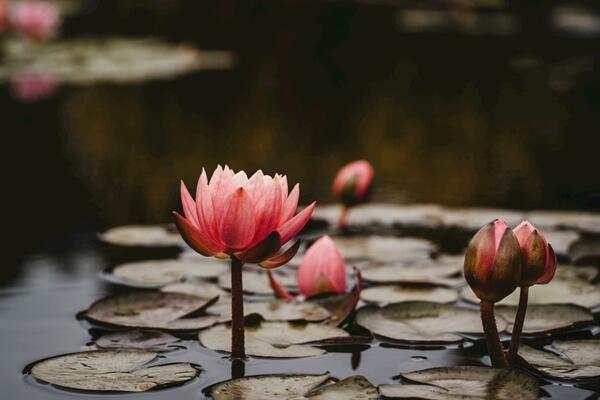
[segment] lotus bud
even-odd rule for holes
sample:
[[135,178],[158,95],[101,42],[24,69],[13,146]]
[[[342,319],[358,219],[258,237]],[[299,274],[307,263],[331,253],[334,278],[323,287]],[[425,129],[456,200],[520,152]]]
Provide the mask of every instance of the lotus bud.
[[480,300],[493,303],[500,301],[514,291],[520,282],[521,272],[521,255],[518,241],[516,237],[504,221],[497,219],[480,229],[471,240],[467,249],[464,265],[464,272],[467,282]]
[[348,164],[341,169],[337,174],[334,180],[332,189],[335,198],[341,202],[347,207],[350,207],[365,202],[370,194],[371,190],[373,175],[373,168],[369,162],[365,160],[359,160]]
[[10,9],[9,16],[9,21],[15,31],[26,37],[39,41],[43,41],[55,35],[61,23],[61,16],[60,11],[56,5],[51,2],[39,0],[24,0],[18,2]]
[[522,221],[513,231],[519,243],[522,256],[522,271],[521,280],[519,286],[531,286],[535,284],[545,284],[551,281],[554,276],[556,268],[556,257],[552,247],[546,240],[542,232],[540,231],[528,221]]
[[312,296],[323,293],[341,293],[345,291],[346,287],[346,269],[344,260],[332,239],[328,236],[324,236],[315,242],[306,252],[301,262],[297,275],[297,280],[299,292],[306,297]]
[[1,34],[6,30],[7,20],[7,11],[6,0],[0,0],[0,34]]

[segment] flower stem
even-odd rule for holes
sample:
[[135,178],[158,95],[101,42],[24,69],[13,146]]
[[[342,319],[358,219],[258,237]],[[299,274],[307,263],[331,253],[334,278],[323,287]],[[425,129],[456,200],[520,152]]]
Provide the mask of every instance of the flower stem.
[[231,285],[232,307],[232,332],[231,355],[233,359],[245,359],[244,318],[243,292],[242,273],[243,262],[232,255],[231,260]]
[[491,359],[492,366],[496,368],[506,368],[508,367],[504,353],[503,347],[500,340],[496,324],[494,313],[494,304],[491,302],[482,300],[480,304],[481,316],[483,327],[485,333],[488,351]]
[[349,208],[347,206],[343,205],[338,219],[337,226],[338,229],[342,229],[346,226]]
[[508,359],[507,360],[509,365],[512,365],[516,356],[517,356],[523,327],[525,318],[528,300],[528,293],[529,287],[525,286],[520,288],[520,295],[518,307],[514,323],[508,355]]

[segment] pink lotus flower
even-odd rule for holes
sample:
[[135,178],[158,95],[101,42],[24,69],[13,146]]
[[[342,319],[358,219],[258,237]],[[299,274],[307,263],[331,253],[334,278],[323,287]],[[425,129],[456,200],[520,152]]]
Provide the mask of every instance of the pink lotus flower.
[[37,40],[45,40],[55,35],[61,23],[61,17],[60,12],[57,6],[50,2],[38,0],[23,0],[16,3],[11,9],[9,15],[10,23],[15,30],[24,36]]
[[234,257],[243,262],[259,263],[262,267],[273,268],[286,263],[296,254],[299,242],[282,254],[276,255],[281,247],[299,233],[309,219],[315,206],[314,202],[295,216],[299,195],[299,187],[297,183],[289,194],[286,176],[275,175],[273,178],[258,171],[249,179],[244,171],[236,173],[227,166],[218,166],[209,181],[203,169],[197,185],[195,202],[182,181],[181,186],[181,199],[185,217],[175,212],[176,224],[182,236],[189,246],[202,255],[223,258]]
[[521,251],[523,265],[521,286],[530,286],[534,284],[545,284],[551,281],[554,276],[556,269],[556,257],[553,248],[546,240],[542,232],[540,231],[528,221],[522,221],[513,231],[519,243]]
[[40,73],[20,73],[11,77],[10,81],[12,94],[18,99],[24,102],[32,103],[43,99],[52,95],[57,91],[58,83],[51,75]]
[[341,169],[337,174],[334,180],[332,189],[335,197],[348,207],[364,202],[370,193],[373,175],[373,168],[369,162],[365,160],[359,160],[348,164]]
[[333,240],[326,235],[315,242],[306,252],[298,269],[297,278],[299,292],[306,297],[328,292],[337,293],[341,293],[345,291],[346,287],[346,269],[344,260]]

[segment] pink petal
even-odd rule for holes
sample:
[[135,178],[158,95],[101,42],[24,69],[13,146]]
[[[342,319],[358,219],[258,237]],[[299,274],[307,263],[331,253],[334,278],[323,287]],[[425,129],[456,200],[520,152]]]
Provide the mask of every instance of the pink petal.
[[296,211],[298,203],[299,197],[299,184],[296,184],[290,193],[288,197],[285,202],[284,206],[279,223],[282,224],[292,218]]
[[285,299],[289,301],[294,301],[294,297],[286,290],[281,286],[277,280],[276,280],[272,271],[268,271],[268,276],[270,285],[274,292],[276,296]]
[[232,193],[226,201],[225,211],[220,217],[220,237],[222,241],[229,249],[241,251],[246,250],[248,245],[254,236],[255,231],[254,210],[252,201],[243,187],[239,187]]
[[261,241],[270,233],[277,228],[281,211],[281,204],[279,200],[281,197],[281,188],[278,178],[272,179],[269,177],[265,177],[264,184],[262,192],[258,194],[259,198],[256,202],[255,214],[256,228],[255,235],[252,241],[252,245],[253,245]]
[[546,264],[545,272],[536,282],[536,284],[546,284],[550,282],[553,278],[555,274],[556,268],[556,257],[552,246],[548,244]]
[[299,213],[294,217],[286,222],[281,226],[277,230],[281,237],[281,243],[284,244],[298,234],[306,224],[310,218],[314,209],[316,205],[316,202],[313,202],[307,207]]
[[218,253],[221,253],[223,249],[217,248],[212,248],[201,231],[193,226],[193,225],[177,212],[174,213],[176,225],[183,239],[192,249],[205,256],[212,256]]
[[180,194],[183,211],[186,219],[193,225],[198,229],[199,224],[196,209],[196,205],[183,180],[180,183]]
[[204,168],[199,179],[196,190],[196,208],[199,224],[199,229],[205,232],[206,237],[210,239],[214,247],[224,247],[220,240],[218,238],[218,232],[212,200],[206,174]]

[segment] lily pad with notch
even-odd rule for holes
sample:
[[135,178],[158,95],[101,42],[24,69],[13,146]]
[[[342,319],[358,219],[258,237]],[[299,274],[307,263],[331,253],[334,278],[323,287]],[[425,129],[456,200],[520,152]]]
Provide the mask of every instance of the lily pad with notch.
[[385,236],[374,236],[350,236],[346,237],[339,236],[333,237],[334,241],[343,257],[347,260],[369,260],[383,262],[390,262],[411,261],[427,259],[438,250],[436,246],[428,240],[416,238]]
[[126,331],[110,333],[104,335],[94,340],[95,345],[101,349],[116,349],[143,350],[157,352],[171,351],[177,348],[173,344],[180,341],[180,339],[168,333],[160,331],[142,330],[135,330],[131,331]]
[[[592,313],[589,309],[571,304],[530,304],[527,308],[523,329],[523,334],[538,334],[567,328],[584,323],[588,323],[593,321],[594,317]],[[516,316],[517,310],[517,306],[495,306],[496,315],[503,317],[507,321],[514,321]],[[513,325],[509,322],[506,330],[511,334]]]
[[[273,294],[266,271],[262,270],[245,270],[242,272],[243,288],[244,292],[251,294],[269,295]],[[283,273],[280,271],[273,271],[276,277],[277,281],[289,291],[296,292],[296,278],[294,274],[290,273]],[[229,273],[219,275],[218,280],[219,285],[224,289],[231,290],[231,277]]]
[[524,345],[519,348],[519,354],[520,360],[525,362],[528,366],[548,377],[565,380],[596,379],[600,377],[600,340],[582,340],[554,341],[548,350],[540,350]]
[[457,290],[449,288],[421,285],[408,285],[391,285],[375,286],[364,289],[361,294],[361,298],[368,303],[375,303],[381,306],[409,301],[427,301],[443,303],[451,303],[457,300],[459,296]]
[[[244,302],[244,316],[255,315],[259,315],[264,321],[296,321],[301,320],[311,322],[317,322],[322,321],[330,317],[330,313],[326,309],[315,303],[306,301],[303,302],[279,300],[273,300],[269,301]],[[227,302],[222,302],[210,307],[206,312],[221,316],[221,321],[225,322],[231,320],[231,304]]]
[[387,398],[404,399],[443,400],[455,399],[470,400],[482,400],[489,399],[492,392],[494,400],[538,400],[539,386],[535,379],[521,372],[502,369],[497,369],[481,366],[458,366],[434,368],[402,374],[401,378],[407,383],[379,385],[379,393]]
[[[382,308],[366,307],[359,310],[356,317],[356,323],[372,332],[373,334],[394,340],[416,342],[438,342],[449,343],[462,341],[463,337],[459,333],[472,334],[483,334],[479,310],[467,309],[452,305],[422,301],[410,301],[401,303],[392,304]],[[496,316],[499,331],[503,331],[506,327],[507,323],[502,317]]]
[[152,366],[146,366],[157,357],[157,353],[146,351],[130,351],[100,350],[63,355],[38,362],[31,368],[31,375],[38,380],[64,388],[88,391],[141,392],[182,384],[195,378],[199,372],[190,363],[177,363]]

